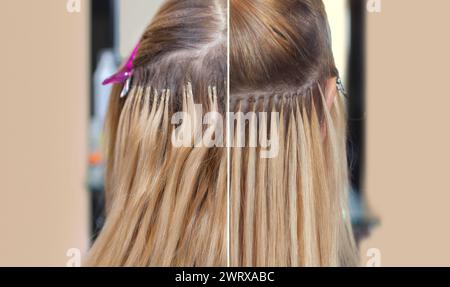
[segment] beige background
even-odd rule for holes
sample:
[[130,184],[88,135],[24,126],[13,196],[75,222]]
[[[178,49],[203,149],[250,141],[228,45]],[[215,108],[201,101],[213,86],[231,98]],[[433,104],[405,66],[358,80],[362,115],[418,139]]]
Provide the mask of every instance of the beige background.
[[374,212],[381,220],[381,225],[362,246],[363,255],[368,248],[378,248],[381,253],[381,264],[385,266],[415,266],[419,265],[434,266],[450,266],[450,180],[450,127],[450,94],[445,85],[449,82],[450,52],[449,26],[450,0],[383,0],[381,14],[368,14],[368,46],[367,143],[367,170],[366,183],[369,202]]
[[[68,14],[63,0],[3,0],[0,12],[0,34],[2,38],[0,49],[2,68],[0,72],[0,232],[0,265],[51,265],[64,266],[67,260],[66,250],[75,247],[85,251],[88,243],[88,202],[85,188],[88,105],[88,0],[82,0],[81,14]],[[450,201],[449,167],[450,157],[449,112],[450,96],[445,86],[450,65],[450,43],[448,36],[450,2],[446,0],[382,0],[382,13],[368,15],[367,171],[366,176],[367,199],[374,214],[381,220],[381,224],[362,245],[362,260],[367,261],[365,253],[368,248],[378,248],[381,252],[381,264],[385,266],[450,265],[450,231],[449,226],[450,210],[447,206]]]
[[81,14],[69,14],[66,9],[66,1],[56,0],[2,0],[0,12],[0,33],[2,40],[0,47],[1,62],[0,77],[0,130],[1,134],[0,149],[0,266],[48,265],[64,266],[67,260],[66,252],[70,247],[86,251],[88,240],[88,210],[87,193],[84,187],[85,180],[88,108],[88,24],[89,6],[82,0]]

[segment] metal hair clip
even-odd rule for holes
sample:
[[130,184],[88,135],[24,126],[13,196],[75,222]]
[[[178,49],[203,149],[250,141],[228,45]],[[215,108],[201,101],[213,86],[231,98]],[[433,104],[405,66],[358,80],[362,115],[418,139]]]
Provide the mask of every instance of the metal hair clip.
[[125,97],[128,93],[130,89],[132,76],[133,74],[134,69],[133,62],[136,56],[140,44],[138,43],[135,47],[132,53],[128,59],[126,63],[122,69],[113,75],[104,80],[102,84],[105,85],[111,84],[124,83],[124,86],[120,95],[121,98]]
[[131,80],[132,78],[130,74],[130,77],[126,79],[126,81],[121,92],[120,97],[121,98],[125,97],[128,93],[130,89],[131,84]]
[[348,96],[347,92],[346,91],[342,81],[340,77],[337,77],[336,83],[338,91],[347,98]]

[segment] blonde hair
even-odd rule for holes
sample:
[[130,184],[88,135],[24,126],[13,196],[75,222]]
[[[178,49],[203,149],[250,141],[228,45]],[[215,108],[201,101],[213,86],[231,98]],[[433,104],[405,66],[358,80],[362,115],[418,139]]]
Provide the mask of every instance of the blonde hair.
[[[247,140],[276,133],[279,140],[279,154],[273,158],[264,158],[261,147],[232,148],[231,198],[231,266],[349,266],[357,265],[356,251],[349,222],[347,207],[347,171],[344,103],[342,97],[337,98],[330,112],[326,108],[323,96],[319,102],[324,113],[323,122],[318,115],[318,109],[311,93],[299,96],[282,95],[277,102],[271,102],[269,109],[279,111],[279,120],[271,119],[255,123],[255,117],[249,119],[246,132]],[[256,112],[266,105],[265,99],[256,99],[248,109]],[[236,134],[246,126],[239,119],[236,123]],[[236,110],[241,111],[243,106],[239,100]],[[326,136],[321,132],[323,124],[326,128]]]
[[135,68],[131,90],[125,98],[118,97],[124,85],[115,86],[111,96],[107,122],[107,159],[106,192],[108,213],[105,224],[90,252],[86,265],[95,266],[226,266],[226,149],[222,147],[178,147],[173,145],[171,139],[175,128],[171,121],[171,116],[180,111],[187,112],[195,118],[195,103],[202,103],[206,111],[225,113],[227,67],[226,50],[226,0],[208,1],[166,1],[142,37],[134,64]]
[[238,112],[278,112],[278,117],[271,117],[256,124],[253,116],[246,124],[241,121],[232,124],[236,132],[247,127],[245,134],[248,142],[267,135],[276,136],[279,148],[278,155],[273,158],[264,158],[261,147],[232,148],[231,198],[231,256],[232,266],[326,266],[357,265],[357,254],[347,210],[347,195],[348,189],[346,147],[346,118],[343,98],[339,94],[329,108],[324,94],[329,80],[338,77],[331,48],[331,41],[326,13],[322,0],[230,0],[230,77],[232,110]]
[[[334,66],[325,35],[317,35],[321,53],[307,51],[316,47],[297,37],[312,36],[294,25],[289,17],[281,17],[282,25],[274,22],[287,9],[301,18],[306,7],[314,24],[309,26],[313,32],[327,33],[317,28],[327,24],[321,1],[305,0],[268,1],[230,0],[230,44],[231,66],[227,67],[226,24],[227,6],[225,0],[207,1],[202,0],[180,1],[172,0],[165,3],[141,39],[133,76],[132,88],[125,98],[118,97],[124,85],[116,85],[111,96],[107,122],[107,154],[108,160],[106,184],[107,206],[107,220],[89,255],[86,265],[93,266],[227,266],[227,231],[230,236],[230,265],[235,266],[332,266],[356,264],[356,254],[346,206],[347,172],[345,144],[346,119],[343,99],[337,96],[330,110],[324,98],[325,79],[333,76]],[[231,74],[230,112],[236,112],[237,120],[231,123],[233,134],[230,161],[230,178],[227,177],[227,147],[195,146],[195,136],[190,141],[191,146],[176,147],[172,140],[177,131],[170,118],[180,110],[195,118],[199,115],[194,104],[199,103],[206,107],[205,112],[226,113],[227,69]],[[268,136],[277,139],[278,154],[272,158],[265,158],[261,147],[246,144]],[[227,181],[230,186],[230,229],[227,230]],[[263,27],[270,28],[264,37],[256,37]],[[270,116],[257,119],[254,115],[270,111]],[[242,119],[244,113],[256,113]],[[211,132],[202,127],[209,137]]]

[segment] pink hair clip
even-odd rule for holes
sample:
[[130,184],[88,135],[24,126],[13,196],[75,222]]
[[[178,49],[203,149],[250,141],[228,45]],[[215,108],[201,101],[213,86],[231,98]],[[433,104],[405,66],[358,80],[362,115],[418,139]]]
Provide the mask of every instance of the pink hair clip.
[[104,80],[102,84],[105,85],[111,84],[124,83],[125,81],[125,84],[120,96],[121,98],[127,95],[128,92],[130,87],[131,76],[132,76],[134,68],[133,66],[133,62],[136,56],[140,43],[138,43],[135,47],[133,51],[122,69],[113,75]]

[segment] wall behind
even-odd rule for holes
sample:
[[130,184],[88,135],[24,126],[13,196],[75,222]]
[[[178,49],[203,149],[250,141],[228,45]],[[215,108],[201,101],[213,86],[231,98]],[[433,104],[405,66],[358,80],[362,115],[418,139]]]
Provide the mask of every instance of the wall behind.
[[118,3],[119,35],[118,35],[120,55],[124,58],[128,57],[147,26],[157,12],[159,8],[164,1],[162,0],[135,0],[131,1],[127,0],[116,0]]
[[87,193],[84,185],[85,179],[88,108],[88,31],[89,4],[87,0],[81,0],[81,13],[68,13],[65,0],[29,1],[3,0],[0,12],[0,33],[2,40],[0,51],[2,66],[0,70],[1,101],[0,108],[0,129],[1,133],[0,154],[0,266],[12,265],[17,266],[31,265],[38,266],[47,265],[64,266],[67,260],[66,251],[70,248],[88,249],[88,210]]
[[331,31],[332,41],[333,47],[333,53],[336,65],[339,70],[341,78],[345,81],[347,78],[347,68],[350,44],[349,25],[349,13],[348,9],[347,0],[323,0],[326,8],[328,18]]
[[450,136],[449,132],[450,114],[450,96],[447,87],[450,63],[450,41],[448,36],[450,1],[444,0],[423,1],[419,0],[383,0],[381,13],[368,13],[367,48],[367,93],[367,152],[366,185],[368,200],[374,212],[381,220],[381,225],[375,229],[373,235],[361,246],[363,260],[367,262],[366,251],[370,248],[378,248],[381,253],[381,264],[385,266],[450,266],[450,231],[449,227],[450,211],[449,207],[450,197],[449,165],[450,161]]

